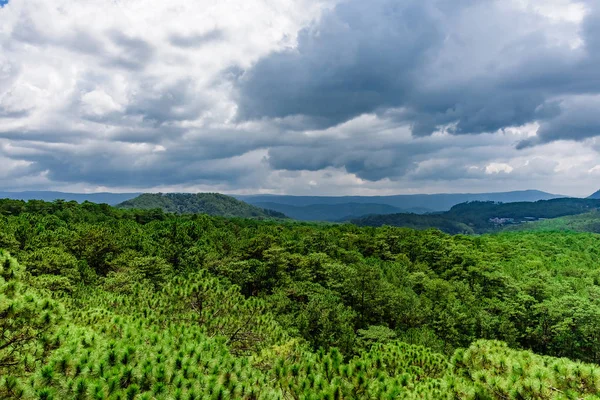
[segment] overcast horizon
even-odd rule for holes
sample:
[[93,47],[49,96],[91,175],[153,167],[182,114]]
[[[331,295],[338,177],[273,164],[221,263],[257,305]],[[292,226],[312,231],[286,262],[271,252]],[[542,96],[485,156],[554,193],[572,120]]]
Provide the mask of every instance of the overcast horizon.
[[263,0],[229,1],[85,0],[0,0],[0,191],[51,190],[80,193],[99,192],[217,192],[233,194],[364,195],[507,192],[521,190],[540,190],[555,194],[585,197],[600,189],[600,5],[598,1],[535,0]]
[[[466,195],[471,194],[475,195],[480,194],[509,193],[513,193],[529,191],[537,191],[559,196],[563,196],[577,198],[586,198],[595,193],[590,193],[580,196],[572,196],[561,193],[553,193],[541,191],[534,189],[525,189],[527,190],[505,191],[473,192],[437,192],[427,193],[423,192],[413,193],[393,193],[366,195],[364,194],[308,194],[304,195],[300,194],[296,195],[292,194],[270,192],[266,193],[246,191],[218,192],[217,193],[233,196],[282,196],[305,197],[367,197],[413,195],[417,196],[422,195]],[[183,191],[170,191],[152,190],[142,191],[133,189],[131,190],[118,190],[109,192],[103,191],[89,190],[81,192],[69,192],[57,190],[41,190],[37,191],[33,190],[6,190],[0,191],[0,193],[24,193],[33,192],[48,193],[52,192],[82,195],[103,194],[103,193],[112,194],[125,194],[148,193],[188,193],[193,194],[211,192]]]

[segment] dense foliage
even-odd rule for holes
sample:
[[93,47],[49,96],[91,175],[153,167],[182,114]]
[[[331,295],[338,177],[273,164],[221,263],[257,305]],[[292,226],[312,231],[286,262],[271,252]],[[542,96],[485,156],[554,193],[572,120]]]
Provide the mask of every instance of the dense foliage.
[[600,247],[597,235],[568,232],[513,232],[477,237],[395,228],[361,228],[351,225],[324,225],[170,214],[159,211],[124,210],[90,203],[21,201],[0,200],[0,316],[0,398],[163,399],[396,399],[552,399],[595,398],[600,387],[600,279],[597,263]]
[[600,233],[600,211],[593,211],[588,213],[551,219],[524,224],[517,226],[507,227],[506,230],[533,231],[566,231],[585,232]]
[[369,215],[358,218],[350,219],[350,222],[359,226],[367,226],[374,227],[389,226],[402,227],[414,229],[423,230],[435,228],[449,234],[474,234],[475,230],[470,226],[450,216],[446,213],[430,214],[398,213],[397,214],[377,215]]
[[450,234],[463,233],[483,233],[498,230],[499,225],[491,220],[496,218],[511,219],[517,224],[531,220],[555,218],[586,213],[600,208],[600,200],[594,199],[561,198],[559,199],[543,200],[531,202],[498,203],[494,202],[469,202],[455,205],[447,212],[423,215],[407,214],[373,215],[351,220],[355,224],[361,226],[382,226],[386,225],[408,227],[419,229],[436,228]]
[[183,193],[169,193],[165,194],[159,193],[154,194],[146,193],[116,205],[119,208],[136,209],[160,209],[165,212],[184,214],[195,213],[199,213],[217,216],[249,218],[287,218],[284,214],[272,210],[260,208],[246,203],[226,195],[215,193],[199,193],[195,194]]

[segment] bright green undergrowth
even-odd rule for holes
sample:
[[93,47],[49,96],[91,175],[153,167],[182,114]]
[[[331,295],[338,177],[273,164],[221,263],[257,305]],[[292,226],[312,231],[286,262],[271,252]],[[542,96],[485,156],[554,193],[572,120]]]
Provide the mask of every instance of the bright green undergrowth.
[[90,204],[0,201],[0,290],[0,399],[57,399],[592,399],[600,392],[600,276],[597,264],[600,241],[596,235],[565,232],[514,232],[482,237],[450,236],[438,232],[391,228],[360,228],[350,225],[320,225],[227,219],[202,216],[175,216],[156,211],[126,211]]
[[600,233],[600,212],[596,211],[582,214],[544,220],[526,224],[510,228],[511,230],[530,231],[564,231],[583,232]]

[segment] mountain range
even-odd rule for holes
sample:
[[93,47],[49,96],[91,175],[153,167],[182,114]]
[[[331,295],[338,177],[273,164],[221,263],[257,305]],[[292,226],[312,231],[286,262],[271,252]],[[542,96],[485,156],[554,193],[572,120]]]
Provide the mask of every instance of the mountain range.
[[[298,220],[311,221],[344,221],[372,215],[411,214],[422,214],[448,211],[457,204],[476,201],[487,201],[507,203],[518,202],[530,202],[565,197],[565,196],[534,190],[488,193],[392,195],[388,196],[300,196],[278,195],[233,195],[236,199],[261,209],[272,210]],[[50,201],[60,199],[79,202],[88,201],[113,205],[121,204],[125,207],[135,205],[143,208],[150,204],[166,211],[181,212],[202,212],[209,209],[218,215],[230,215],[234,216],[257,215],[258,211],[245,210],[240,214],[240,204],[228,204],[235,211],[231,212],[219,205],[214,208],[208,207],[206,202],[201,205],[193,205],[186,200],[181,204],[170,203],[170,197],[163,195],[153,198],[151,194],[145,194],[133,203],[127,201],[140,196],[140,193],[69,193],[46,191],[30,191],[28,192],[0,192],[0,198],[6,198],[26,200],[35,199]]]
[[[349,222],[361,226],[379,226],[386,225],[421,229],[436,228],[451,234],[463,233],[467,234],[491,232],[501,229],[526,229],[523,223],[547,219],[583,214],[600,208],[600,191],[585,199],[571,198],[539,191],[525,191],[492,193],[377,196],[315,196],[247,195],[230,196],[216,193],[153,193],[91,193],[87,194],[52,192],[0,192],[0,198],[27,200],[36,199],[50,201],[60,199],[68,201],[104,203],[127,209],[157,209],[178,214],[197,213],[218,216],[260,219],[285,218],[308,221]],[[531,229],[549,229],[559,226],[563,229],[569,229],[577,225],[577,230],[597,231],[597,213],[585,217],[532,225]]]
[[476,201],[489,201],[506,203],[517,202],[529,202],[566,197],[536,190],[506,192],[468,194],[426,194],[379,196],[307,196],[272,195],[233,195],[238,199],[251,204],[281,212],[295,219],[304,220],[338,221],[373,214],[414,213],[419,214],[448,211],[452,207],[461,203]]
[[334,204],[313,204],[302,206],[298,206],[273,202],[257,202],[252,204],[259,207],[269,209],[276,210],[283,213],[293,219],[308,221],[343,221],[366,215],[375,214],[380,214],[384,215],[398,213],[415,213],[420,214],[429,212],[432,210],[423,208],[403,209],[386,204],[370,203],[357,203],[353,202]]

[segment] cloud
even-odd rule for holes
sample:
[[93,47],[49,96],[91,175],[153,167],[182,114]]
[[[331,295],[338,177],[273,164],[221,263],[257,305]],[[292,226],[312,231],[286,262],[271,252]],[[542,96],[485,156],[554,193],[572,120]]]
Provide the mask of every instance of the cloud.
[[113,44],[117,47],[117,54],[112,57],[108,60],[108,65],[112,65],[129,69],[136,70],[145,68],[151,60],[154,54],[154,49],[148,42],[138,37],[129,36],[117,30],[113,30],[109,34]]
[[402,4],[377,0],[372,2],[351,1],[339,4],[333,11],[326,13],[319,22],[299,32],[297,48],[276,52],[262,59],[249,70],[239,82],[239,97],[238,102],[240,118],[281,117],[300,114],[312,117],[325,127],[341,123],[364,113],[369,113],[383,107],[389,107],[401,104],[410,93],[414,69],[426,60],[428,51],[444,39],[435,17],[416,2],[409,1]]
[[226,37],[225,33],[219,29],[213,29],[203,33],[194,33],[185,35],[176,33],[170,35],[169,39],[170,43],[176,46],[184,48],[189,48],[200,47],[210,43],[217,42],[224,40]]
[[[427,180],[436,175],[440,179],[450,179],[464,175],[465,171],[469,172],[463,157],[472,163],[479,163],[498,157],[498,152],[505,151],[506,146],[513,153],[512,144],[515,139],[512,135],[482,135],[478,137],[463,137],[457,138],[447,134],[416,138],[411,137],[410,130],[406,125],[398,127],[393,119],[382,119],[374,115],[364,115],[342,125],[322,131],[299,134],[287,133],[288,142],[273,146],[269,150],[267,160],[272,169],[294,171],[317,171],[329,168],[342,169],[362,180],[375,181],[386,179],[393,181],[398,181],[408,176],[414,180]],[[515,137],[527,137],[521,131]]]
[[600,95],[588,96],[583,95],[569,97],[560,103],[557,114],[541,123],[536,136],[520,142],[517,147],[520,149],[540,144],[564,139],[569,140],[582,141],[591,137],[600,136]]
[[599,85],[597,65],[600,52],[598,12],[594,2],[511,0],[409,0],[400,2],[389,0],[249,0],[242,2],[128,0],[124,2],[52,0],[10,1],[0,12],[0,189],[117,190],[214,190],[228,192],[283,192],[301,194],[364,194],[540,188],[556,192],[587,193],[597,177]]
[[321,127],[330,127],[366,113],[385,113],[395,108],[398,122],[410,123],[413,135],[422,137],[443,129],[452,134],[480,134],[541,121],[551,121],[556,115],[555,102],[590,93],[600,93],[600,76],[596,61],[600,49],[598,13],[592,2],[586,5],[587,12],[580,31],[577,21],[560,19],[554,14],[551,18],[540,16],[540,10],[516,7],[512,1],[473,1],[451,2],[442,0],[408,1],[377,0],[370,2],[348,0],[340,3],[312,25],[299,32],[297,47],[274,52],[248,69],[238,82],[239,119],[283,118],[295,115],[307,116]]

